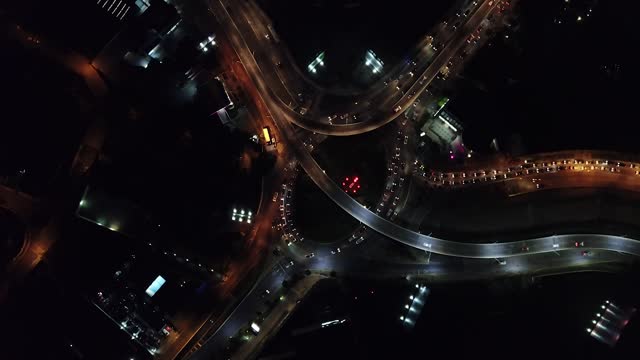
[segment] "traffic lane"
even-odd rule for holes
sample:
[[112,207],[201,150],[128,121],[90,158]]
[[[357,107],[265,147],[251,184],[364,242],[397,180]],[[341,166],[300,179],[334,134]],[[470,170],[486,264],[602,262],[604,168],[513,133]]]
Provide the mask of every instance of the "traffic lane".
[[[420,234],[401,227],[382,218],[367,209],[345,193],[322,171],[313,158],[309,155],[299,158],[303,167],[320,188],[346,211],[364,224],[384,235],[407,245],[441,254],[455,256],[487,258],[507,257],[523,255],[522,242],[491,244],[471,244],[448,241]],[[640,254],[637,241],[604,235],[597,244],[590,244],[589,246]],[[552,237],[527,240],[530,245],[529,253],[554,251]],[[624,250],[617,247],[624,242]],[[590,235],[573,235],[584,238]]]
[[[340,93],[333,94],[333,95],[353,97],[349,102],[360,102],[371,98],[385,88],[381,85],[385,79],[391,78],[403,72],[406,65],[401,61],[383,78],[364,92],[350,92],[348,95]],[[269,53],[280,53],[279,58],[283,58],[282,53],[287,54],[282,61],[287,61],[286,66],[282,69],[294,69],[295,75],[291,74],[290,78],[297,78],[302,80],[292,83],[297,83],[304,82],[312,85],[318,89],[318,87],[315,83],[302,73],[295,63],[288,54],[288,50],[278,42],[276,42],[272,39],[266,39],[270,41],[262,44],[269,47]],[[233,2],[245,12],[251,14],[251,24],[260,26],[261,33],[271,33],[268,28],[269,22],[266,18],[266,16],[258,6],[252,2]],[[426,42],[426,37],[414,46],[413,56],[409,56],[417,62],[424,61],[424,55],[422,51]]]
[[[316,88],[315,84],[311,81],[301,72],[286,46],[278,40],[277,34],[275,34],[273,28],[266,15],[259,7],[256,3],[252,1],[246,2],[233,2],[241,7],[251,15],[252,23],[257,25],[265,34],[270,34],[268,41],[263,45],[268,47],[266,52],[275,54],[276,59],[272,59],[275,70],[284,81],[283,85],[289,88],[291,92],[295,94],[307,92],[309,88]],[[288,70],[293,68],[293,72]]]
[[[379,121],[374,124],[367,123],[363,128],[361,123],[353,124],[338,124],[334,125],[325,123],[320,123],[321,125],[311,123],[309,124],[304,123],[308,121],[297,121],[296,124],[308,130],[325,133],[323,129],[327,127],[335,129],[330,131],[330,135],[351,135],[372,130],[393,120],[396,117],[392,115],[391,118],[383,118],[383,121]],[[468,23],[477,20],[479,12],[485,16],[489,13],[483,13],[479,10],[469,17]],[[458,42],[462,43],[468,36],[465,32],[463,35],[459,35],[456,39]],[[447,63],[448,59],[449,58],[437,67],[436,71],[432,71],[433,77],[435,77],[441,66]],[[486,1],[478,8],[481,9],[484,7],[490,11],[494,7],[488,6]],[[236,28],[238,34],[242,37],[241,32],[231,18],[227,23],[233,24]],[[226,7],[222,3],[218,3],[222,6],[222,11],[230,17]],[[372,115],[371,116],[362,114],[359,118],[380,118]],[[279,101],[283,104],[288,103],[281,98],[280,96]],[[444,50],[437,59],[443,59]],[[288,109],[295,115],[294,119],[299,115],[292,110]],[[431,80],[429,80],[422,86],[425,88]],[[445,49],[451,49],[450,44],[449,43]],[[446,51],[448,57],[453,55]],[[257,62],[257,59],[253,58],[254,62]],[[350,129],[350,127],[356,126],[356,128]],[[430,69],[435,68],[432,65]],[[260,66],[258,66],[258,70],[260,70]],[[411,104],[407,104],[404,106],[408,106]],[[466,29],[468,27],[461,27]],[[457,44],[456,49],[459,47]]]
[[[273,94],[256,72],[249,72],[254,82],[263,95],[263,99],[267,96],[266,104],[271,110],[271,114],[277,114],[273,118],[284,137],[292,143],[293,149],[297,154],[301,165],[319,187],[346,211],[363,223],[386,236],[413,247],[447,255],[469,257],[489,258],[494,257],[507,257],[521,255],[521,250],[514,244],[470,244],[458,243],[430,237],[407,230],[379,217],[366,209],[339,189],[326,175],[307,151],[296,135],[291,125],[291,112],[286,109],[278,108],[273,100]],[[247,49],[235,49],[239,56],[249,60],[247,63],[243,62],[244,67],[253,69],[254,64],[246,54]]]
[[504,266],[494,259],[483,259],[455,258],[434,255],[429,263],[413,263],[389,262],[378,259],[369,259],[358,256],[345,257],[331,264],[331,268],[325,268],[323,263],[316,263],[310,264],[310,270],[324,272],[335,271],[337,275],[346,274],[352,276],[366,278],[378,278],[382,277],[411,279],[414,275],[421,279],[425,277],[430,281],[470,280],[502,276],[525,274],[533,274],[541,272],[562,272],[587,271],[603,264],[610,264],[633,263],[634,257],[610,251],[594,251],[590,256],[584,256],[579,249],[569,249],[555,253],[533,254],[508,259]]
[[[357,114],[357,118],[375,119],[372,121],[347,124],[331,124],[316,122],[309,116],[302,116],[296,112],[290,109],[285,110],[288,114],[291,122],[307,130],[329,135],[340,136],[347,136],[354,135],[373,130],[392,121],[409,108],[412,103],[411,98],[415,99],[421,93],[425,90],[438,73],[441,67],[445,65],[460,47],[466,42],[466,38],[473,32],[474,26],[477,27],[484,18],[493,10],[497,3],[492,1],[485,1],[479,9],[467,22],[467,26],[461,27],[466,31],[461,31],[436,57],[425,72],[419,77],[416,76],[414,84],[403,96],[401,110],[392,112],[378,110],[371,110],[364,114]],[[424,82],[414,91],[410,90],[418,83],[420,78],[425,78]]]
[[[272,65],[269,55],[264,51],[263,47],[257,44],[256,37],[250,25],[245,22],[239,21],[235,21],[232,19],[244,19],[243,13],[229,6],[225,6],[222,2],[213,0],[209,2],[213,12],[219,14],[217,18],[220,24],[225,28],[225,32],[235,45],[234,47],[237,53],[240,47],[249,51],[255,65],[252,69],[268,79],[272,85],[271,90],[274,91],[284,104],[295,103],[295,98],[293,98],[286,87],[276,85],[281,82],[276,73],[270,65]],[[247,67],[247,60],[242,62]],[[239,28],[245,27],[244,32]]]
[[208,360],[212,358],[217,358],[223,355],[224,349],[230,337],[234,336],[243,327],[249,324],[252,320],[256,318],[256,310],[264,308],[264,300],[261,296],[265,289],[276,289],[280,287],[283,281],[289,276],[287,272],[281,270],[280,265],[276,264],[269,270],[265,276],[259,280],[241,302],[228,317],[226,321],[221,325],[211,337],[206,340],[202,347],[191,356],[191,359],[198,360]]

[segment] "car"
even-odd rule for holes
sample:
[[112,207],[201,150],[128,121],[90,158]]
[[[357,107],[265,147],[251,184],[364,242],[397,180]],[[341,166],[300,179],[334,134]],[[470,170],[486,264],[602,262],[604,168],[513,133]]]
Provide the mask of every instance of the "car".
[[527,252],[529,251],[529,247],[527,245],[523,245],[521,249],[523,252]]
[[575,242],[575,247],[584,247],[584,241],[580,242],[575,241],[577,242]]
[[405,146],[408,142],[408,137],[409,136],[405,135],[404,140],[404,141]]
[[279,192],[275,192],[272,198],[272,202],[276,202],[279,194]]
[[332,254],[336,254],[341,252],[341,250],[339,246],[338,248],[335,248],[337,249],[331,251]]
[[592,252],[588,250],[585,250],[581,252],[582,256],[587,257],[592,256]]
[[287,262],[285,264],[285,269],[290,267],[294,265],[294,261],[289,258],[286,258]]
[[314,252],[310,253],[304,256],[307,258],[312,258],[316,255],[313,253]]
[[363,242],[365,239],[362,235],[358,240],[356,240],[355,244],[357,245]]
[[555,243],[553,244],[553,248],[559,248],[559,244]]
[[495,260],[497,261],[499,265],[503,266],[507,264],[506,260],[501,258],[496,258]]

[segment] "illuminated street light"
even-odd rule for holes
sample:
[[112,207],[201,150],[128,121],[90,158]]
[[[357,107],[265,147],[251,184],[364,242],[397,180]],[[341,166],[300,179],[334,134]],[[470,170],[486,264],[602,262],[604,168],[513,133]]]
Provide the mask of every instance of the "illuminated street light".
[[237,208],[233,208],[232,214],[231,215],[231,219],[232,221],[236,221],[241,223],[246,221],[247,225],[252,223],[252,218],[253,214],[252,211],[247,210],[243,209],[238,210]]
[[208,51],[208,49],[207,45],[215,46],[216,44],[214,36],[212,35],[213,36],[208,36],[206,39],[199,43],[199,47],[201,51],[206,52]]
[[365,66],[373,68],[372,69],[372,73],[379,73],[383,67],[384,63],[380,60],[372,50],[367,50],[366,54],[365,55]]
[[308,71],[315,74],[317,72],[316,68],[319,66],[324,66],[324,58],[325,54],[322,50],[315,58],[307,67]]

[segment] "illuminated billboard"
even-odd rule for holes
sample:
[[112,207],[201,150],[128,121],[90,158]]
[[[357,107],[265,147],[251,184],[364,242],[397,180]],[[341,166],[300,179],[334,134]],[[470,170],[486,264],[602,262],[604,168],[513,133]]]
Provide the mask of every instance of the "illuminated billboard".
[[166,281],[162,276],[157,276],[157,277],[146,290],[145,293],[151,297],[161,288]]

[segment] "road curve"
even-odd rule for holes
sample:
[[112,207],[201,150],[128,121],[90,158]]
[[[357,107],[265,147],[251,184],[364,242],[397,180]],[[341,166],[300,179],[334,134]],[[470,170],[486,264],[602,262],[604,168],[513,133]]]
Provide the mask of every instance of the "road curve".
[[[332,124],[317,121],[317,115],[310,113],[302,114],[298,111],[290,107],[286,100],[276,94],[282,93],[275,88],[281,85],[287,87],[280,81],[265,81],[277,105],[284,112],[288,114],[289,121],[304,129],[322,134],[336,136],[351,136],[374,130],[394,120],[410,107],[415,99],[427,88],[440,71],[466,42],[466,40],[499,3],[499,1],[484,0],[475,10],[447,43],[437,54],[423,72],[412,77],[413,81],[409,86],[403,85],[403,94],[389,109],[384,106],[389,98],[383,99],[368,99],[369,104],[379,104],[379,107],[356,110],[358,101],[363,102],[355,97],[352,108],[341,109],[339,113],[354,115],[363,121],[347,124]],[[212,8],[236,50],[240,48],[250,48],[248,40],[252,35],[243,33],[229,12],[230,8],[219,1],[210,1]],[[270,61],[264,61],[252,51],[246,56],[241,56],[243,63],[251,62],[256,66],[248,66],[246,70],[267,79],[266,73],[275,73],[274,66]]]
[[[326,174],[307,150],[296,134],[292,123],[295,123],[291,113],[279,106],[279,101],[258,70],[258,65],[248,49],[244,47],[235,47],[236,52],[259,92],[273,119],[280,133],[280,139],[288,144],[305,171],[311,178],[331,199],[352,216],[367,226],[385,236],[408,246],[444,255],[471,258],[502,258],[555,251],[575,247],[575,243],[584,243],[585,248],[603,249],[636,255],[640,255],[640,242],[623,237],[595,234],[562,235],[505,243],[472,244],[455,242],[420,234],[395,224],[370,211],[340,189]],[[226,35],[234,41],[239,40],[240,34],[232,32]]]

